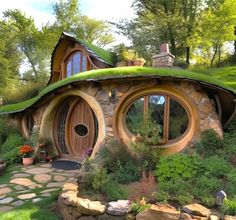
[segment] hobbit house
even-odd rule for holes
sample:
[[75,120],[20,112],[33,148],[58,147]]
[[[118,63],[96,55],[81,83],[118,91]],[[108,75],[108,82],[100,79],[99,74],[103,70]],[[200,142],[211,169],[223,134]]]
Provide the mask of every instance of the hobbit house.
[[18,123],[24,136],[28,139],[34,127],[38,128],[40,139],[51,139],[60,157],[79,161],[83,161],[87,151],[91,152],[90,157],[94,158],[104,143],[111,139],[119,139],[129,147],[132,141],[137,141],[140,137],[134,124],[140,124],[148,114],[158,127],[159,141],[155,147],[160,147],[165,155],[182,151],[198,139],[202,130],[213,129],[222,137],[223,129],[235,115],[235,104],[236,94],[233,89],[220,82],[201,74],[172,68],[174,57],[169,51],[167,44],[162,45],[160,54],[153,57],[153,67],[115,67],[110,53],[104,50],[73,36],[63,33],[52,54],[51,63],[51,76],[46,88],[33,98],[20,103],[0,107],[0,114],[7,114]]

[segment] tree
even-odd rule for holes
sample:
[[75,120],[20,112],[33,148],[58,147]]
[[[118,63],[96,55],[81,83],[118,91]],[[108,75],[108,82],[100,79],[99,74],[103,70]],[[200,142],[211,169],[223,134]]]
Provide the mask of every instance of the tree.
[[[148,45],[148,48],[152,47],[155,48],[162,42],[166,42],[170,43],[171,47],[171,51],[174,55],[179,56],[183,55],[186,50],[186,62],[189,63],[189,59],[190,47],[186,44],[186,40],[191,36],[192,30],[196,22],[199,13],[203,4],[203,0],[172,0],[168,1],[158,0],[136,0],[133,6],[137,12],[137,17],[133,20],[124,24],[126,25],[118,24],[118,26],[122,29],[123,33],[126,33],[133,41],[134,47],[137,46],[136,42],[141,43],[142,47],[145,47],[146,40],[142,37],[148,36],[150,45]],[[140,37],[143,38],[144,42],[140,39]]]
[[25,59],[29,64],[31,68],[26,72],[24,74],[24,78],[28,80],[39,81],[39,80],[45,83],[47,79],[49,71],[48,69],[49,63],[48,63],[50,51],[44,46],[45,38],[46,37],[43,32],[38,30],[35,25],[33,18],[27,18],[21,11],[17,10],[8,10],[4,12],[5,19],[10,23],[12,28],[14,28],[15,33],[15,37],[17,41],[18,49],[19,53],[22,53],[23,58],[22,63]]
[[189,42],[195,50],[195,55],[200,55],[203,65],[212,67],[218,57],[218,63],[222,62],[221,61],[225,42],[236,40],[236,36],[234,34],[235,27],[236,21],[236,13],[235,15],[236,7],[236,2],[233,0],[224,0],[222,4],[216,4],[212,9],[206,8],[202,13],[198,24],[195,28],[192,38]]
[[58,35],[65,31],[83,39],[87,41],[95,44],[98,46],[103,46],[111,43],[115,40],[110,32],[110,29],[108,23],[98,20],[87,17],[89,16],[82,15],[79,9],[79,5],[77,0],[68,0],[65,2],[61,0],[53,5],[54,13],[56,17],[56,21],[52,26],[53,31]]
[[6,22],[0,21],[0,40],[1,38],[0,45],[0,93],[0,97],[4,96],[5,93],[7,88],[11,88],[15,81],[19,75],[19,68],[21,61],[21,57],[17,49],[17,40],[15,36],[15,31],[8,22]]

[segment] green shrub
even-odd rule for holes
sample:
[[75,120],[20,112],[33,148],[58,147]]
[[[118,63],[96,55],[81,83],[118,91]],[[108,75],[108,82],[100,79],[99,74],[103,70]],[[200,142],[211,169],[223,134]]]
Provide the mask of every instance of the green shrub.
[[20,146],[24,144],[24,140],[23,137],[22,137],[17,133],[10,133],[5,142],[3,143],[1,147],[1,151],[3,155],[8,152],[15,148]]
[[138,214],[140,212],[150,208],[152,206],[149,204],[141,205],[139,202],[139,201],[135,202],[132,202],[131,206],[131,210],[133,213]]
[[206,195],[205,194],[207,193],[212,194],[210,193],[214,193],[221,188],[222,184],[222,180],[219,179],[215,177],[212,177],[210,178],[206,176],[201,176],[196,179],[196,181],[195,186],[198,192],[198,195],[195,196],[199,198],[201,198],[197,196]]
[[119,182],[118,183],[124,184],[133,182],[138,181],[141,175],[141,171],[140,171],[139,167],[138,167],[131,162],[129,162],[125,164],[122,164],[118,159],[117,164],[117,168],[113,174],[115,179]]
[[16,147],[11,150],[11,151],[4,153],[3,158],[7,163],[8,164],[20,163],[21,162],[21,158],[19,154],[19,147]]
[[138,164],[138,160],[134,157],[131,154],[127,146],[121,143],[117,140],[112,140],[105,146],[104,147],[101,152],[101,156],[104,164],[104,167],[106,167],[108,172],[114,172],[117,170],[118,166],[118,162],[123,165],[130,163],[132,163],[136,165]]
[[101,186],[101,190],[106,196],[108,201],[115,201],[121,199],[127,199],[128,197],[128,192],[120,185],[115,181],[114,180],[110,180],[106,182],[106,183]]
[[236,183],[236,170],[235,169],[231,169],[230,171],[226,173],[227,179],[229,182]]
[[174,183],[177,181],[186,181],[191,179],[195,177],[198,173],[200,164],[201,164],[200,159],[197,155],[189,155],[181,153],[182,154],[177,154],[166,157],[162,157],[160,160],[159,164],[157,166],[155,172],[156,177],[157,175],[157,182],[161,182],[165,183],[166,182],[170,182]]
[[204,156],[205,157],[211,156],[212,155],[217,154],[222,150],[223,146],[223,141],[213,129],[208,129],[210,130],[206,130],[201,133],[201,141],[195,145],[196,149],[199,154]]
[[236,215],[236,198],[231,199],[233,200],[227,199],[225,199],[222,206],[221,205],[221,209],[224,214],[233,215],[233,216]]
[[139,161],[133,156],[131,154],[127,146],[124,145],[117,141],[112,140],[107,146],[105,146],[101,153],[102,158],[104,164],[103,165],[107,170],[107,171],[113,175],[116,180],[120,183],[128,183],[139,180],[139,179],[141,175],[141,170],[139,167]]
[[209,195],[209,194],[205,196],[202,196],[201,198],[201,202],[205,205],[209,207],[214,207],[216,203],[215,198],[213,195]]
[[232,168],[230,164],[224,159],[216,155],[214,156],[212,156],[203,160],[202,164],[204,171],[204,175],[209,177],[214,176],[212,177],[217,177],[219,178],[225,176],[231,169]]
[[109,180],[108,174],[106,169],[102,168],[101,169],[97,168],[90,172],[86,177],[86,187],[94,190],[95,191],[101,190],[102,186],[108,182]]

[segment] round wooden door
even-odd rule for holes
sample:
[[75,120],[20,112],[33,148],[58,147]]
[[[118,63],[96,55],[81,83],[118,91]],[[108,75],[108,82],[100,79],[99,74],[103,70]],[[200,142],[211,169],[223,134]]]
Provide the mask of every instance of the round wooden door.
[[95,136],[95,123],[94,116],[93,112],[90,107],[85,101],[81,99],[79,100],[77,99],[72,103],[70,108],[68,112],[68,115],[66,125],[66,133],[67,131],[66,138],[66,142],[69,147],[70,153],[71,155],[80,157],[82,160],[85,156],[85,155],[88,150],[93,148]]
[[92,110],[88,104],[82,99],[77,97],[72,97],[66,101],[65,101],[59,110],[55,118],[54,133],[55,142],[61,154],[61,155],[65,155],[82,160],[83,160],[88,152],[92,150],[96,139],[97,130],[96,119]]

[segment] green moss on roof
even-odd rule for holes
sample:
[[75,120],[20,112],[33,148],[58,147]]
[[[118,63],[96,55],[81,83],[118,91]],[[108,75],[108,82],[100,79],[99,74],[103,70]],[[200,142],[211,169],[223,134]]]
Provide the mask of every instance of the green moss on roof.
[[109,52],[101,48],[96,46],[91,43],[85,41],[81,39],[76,37],[75,39],[79,42],[84,45],[90,49],[96,54],[103,60],[107,63],[113,66],[114,66],[113,57],[112,53]]
[[106,79],[117,79],[127,77],[149,76],[160,77],[171,77],[181,79],[187,79],[197,81],[203,83],[209,84],[224,89],[233,93],[236,95],[236,90],[220,81],[212,77],[210,77],[204,74],[178,69],[158,68],[136,67],[121,67],[119,68],[113,68],[94,70],[81,73],[49,85],[45,88],[35,97],[31,99],[18,103],[4,106],[0,107],[0,114],[13,113],[19,112],[24,110],[28,108],[45,96],[56,89],[74,82],[87,81],[99,80]]
[[219,80],[223,82],[227,85],[230,86],[236,90],[236,66],[229,66],[227,67],[214,68],[204,69],[197,69],[192,71],[197,72],[198,72],[206,74],[206,75],[214,77],[214,78]]

